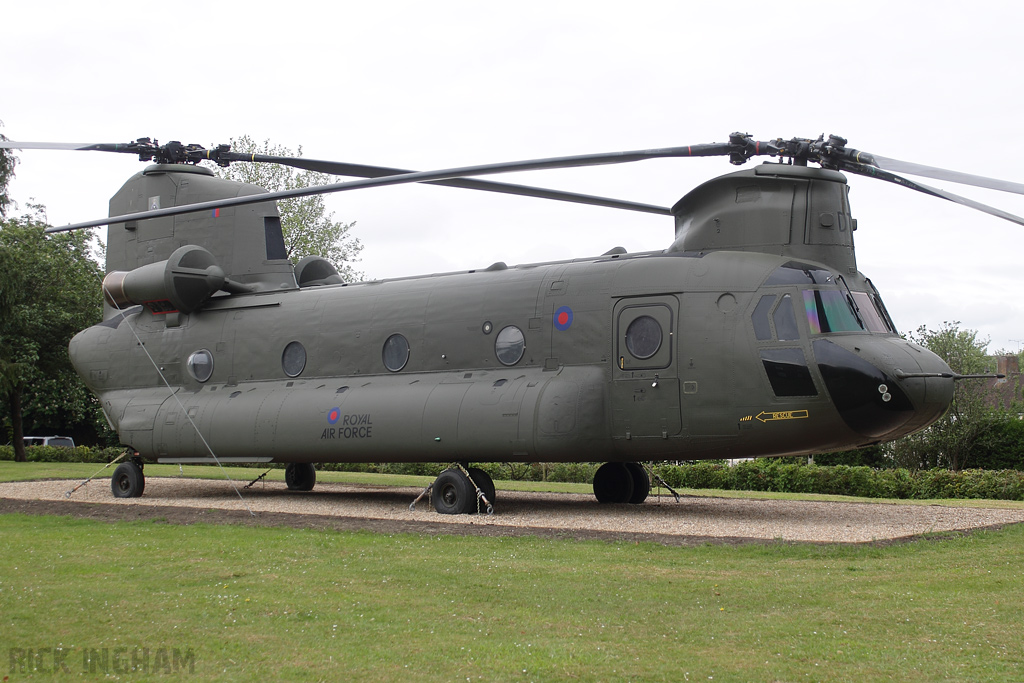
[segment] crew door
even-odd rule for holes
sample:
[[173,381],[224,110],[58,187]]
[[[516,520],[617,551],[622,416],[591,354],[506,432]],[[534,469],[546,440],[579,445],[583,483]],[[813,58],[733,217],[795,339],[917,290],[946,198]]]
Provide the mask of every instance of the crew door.
[[677,366],[678,350],[676,346],[679,304],[676,296],[667,296],[627,298],[619,299],[613,310],[614,347],[613,352],[612,412],[613,436],[617,438],[650,437],[668,438],[679,433],[681,429],[680,399]]

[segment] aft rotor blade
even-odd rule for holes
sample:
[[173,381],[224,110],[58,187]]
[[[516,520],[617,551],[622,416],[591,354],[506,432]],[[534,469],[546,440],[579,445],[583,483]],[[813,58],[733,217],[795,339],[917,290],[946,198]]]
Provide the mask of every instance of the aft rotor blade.
[[[592,195],[514,184],[461,178],[448,180],[432,181],[424,184],[430,184],[530,197],[540,198],[664,215],[671,215],[671,208]],[[299,157],[278,156],[255,154],[250,158],[254,162],[275,163],[312,171],[337,175],[365,178],[373,178],[412,173],[412,170],[359,164],[318,160]]]
[[1020,225],[1024,226],[1024,218],[1015,215],[976,201],[943,190],[918,183],[873,166],[865,164],[857,164],[845,163],[843,170],[853,173],[883,180],[920,192],[966,206]]
[[710,156],[735,153],[732,143],[713,143],[704,145],[572,156],[499,163],[396,175],[230,198],[117,216],[64,226],[49,228],[47,232],[60,232],[125,222],[177,215],[219,208],[226,208],[276,200],[376,187],[454,179],[471,176],[546,169],[567,168],[624,163],[656,158],[702,156]]
[[[214,160],[274,163],[331,174],[364,178],[373,178],[410,173],[410,170],[339,162],[324,161],[295,157],[249,154],[218,150],[205,151],[197,147],[182,148],[182,154],[192,161],[208,158]],[[662,215],[671,215],[671,209],[667,207],[591,195],[512,184],[481,181],[452,179],[430,183],[440,185],[562,201]],[[156,153],[163,150],[159,146],[149,143],[112,143],[18,142],[0,140],[0,148],[69,150],[74,151],[101,151],[131,153]]]
[[83,151],[107,151],[135,153],[127,149],[128,145],[121,143],[71,143],[49,142],[21,142],[10,140],[0,140],[0,148],[9,149],[43,149],[60,150]]
[[925,177],[974,186],[1019,194],[1024,194],[1024,184],[949,170],[915,163],[902,161],[876,155],[871,155],[877,167],[885,170]]

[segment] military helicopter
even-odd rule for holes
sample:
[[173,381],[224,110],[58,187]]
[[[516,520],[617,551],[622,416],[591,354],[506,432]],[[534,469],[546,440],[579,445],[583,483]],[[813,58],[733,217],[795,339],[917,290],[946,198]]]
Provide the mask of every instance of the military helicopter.
[[[154,163],[128,180],[110,201],[110,218],[51,228],[50,232],[108,225],[104,321],[78,334],[69,345],[72,362],[133,457],[115,470],[111,491],[120,498],[144,494],[144,463],[286,463],[287,488],[306,492],[315,486],[315,462],[451,462],[428,489],[436,512],[454,514],[494,510],[495,485],[476,462],[604,462],[594,476],[593,493],[601,503],[643,503],[652,488],[644,461],[803,455],[877,444],[923,429],[947,411],[958,376],[934,353],[900,337],[876,287],[857,268],[845,172],[873,177],[1024,224],[1019,217],[895,175],[894,171],[1021,193],[1024,186],[881,157],[850,149],[840,137],[760,141],[738,132],[722,143],[502,163],[425,172],[300,158],[245,154],[141,138],[129,144],[4,143],[4,147],[92,150],[135,154]],[[676,235],[667,248],[635,254],[617,247],[601,255],[558,261],[346,284],[326,259],[309,256],[293,264],[286,257],[276,199],[414,182],[514,194],[672,216]],[[761,154],[778,160],[705,181],[670,207],[476,179],[504,172],[632,162],[663,157],[727,156],[735,166]],[[201,161],[275,163],[362,179],[277,193],[217,178]]]

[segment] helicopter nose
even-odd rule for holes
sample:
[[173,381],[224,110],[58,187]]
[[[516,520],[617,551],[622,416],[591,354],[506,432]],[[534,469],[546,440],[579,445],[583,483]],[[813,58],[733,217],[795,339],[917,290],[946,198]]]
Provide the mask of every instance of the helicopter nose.
[[843,419],[852,430],[871,439],[889,440],[912,433],[934,422],[946,411],[952,399],[953,381],[950,377],[913,377],[897,379],[901,374],[952,374],[948,366],[939,357],[923,348],[900,339],[884,338],[842,337],[814,340],[813,347],[815,357],[833,403]]

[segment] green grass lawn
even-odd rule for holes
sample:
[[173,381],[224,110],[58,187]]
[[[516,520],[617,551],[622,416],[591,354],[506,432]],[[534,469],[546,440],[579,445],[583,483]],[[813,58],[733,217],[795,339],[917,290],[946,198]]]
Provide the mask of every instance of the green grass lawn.
[[34,661],[46,678],[58,649],[58,679],[83,673],[83,657],[93,656],[95,677],[120,674],[135,661],[142,670],[120,678],[166,680],[180,654],[176,676],[224,680],[612,681],[641,680],[690,681],[1003,681],[1024,679],[1024,597],[1024,526],[883,547],[760,545],[674,548],[643,544],[509,538],[377,534],[210,525],[177,526],[142,522],[110,524],[78,519],[0,514],[0,664],[11,681],[25,679]]
[[[0,515],[0,667],[9,679],[74,677],[161,680],[171,676],[226,680],[265,680],[713,681],[1000,681],[1024,679],[1024,649],[1019,633],[1024,619],[1024,525],[881,547],[819,546],[787,544],[674,548],[643,544],[509,538],[377,534],[212,525],[175,526],[159,523],[105,523],[58,517],[10,515]],[[46,478],[82,479],[100,469],[98,464],[0,463],[0,481]],[[320,481],[426,486],[430,478],[320,471]],[[146,465],[147,475],[225,477],[218,468]],[[499,482],[499,487],[589,492],[587,485]],[[235,481],[248,481],[263,470],[228,468]],[[942,501],[961,504],[1021,507],[1008,501]],[[283,470],[273,470],[268,478],[283,480]]]

